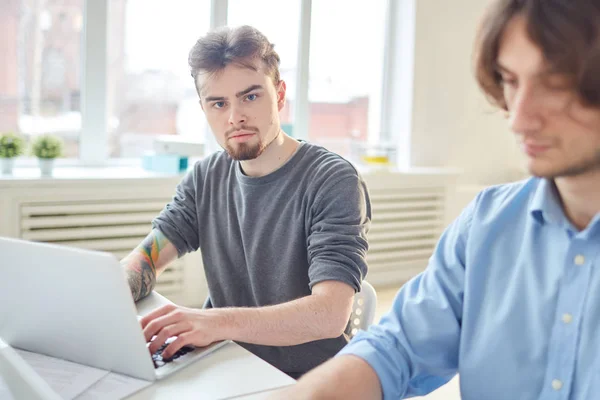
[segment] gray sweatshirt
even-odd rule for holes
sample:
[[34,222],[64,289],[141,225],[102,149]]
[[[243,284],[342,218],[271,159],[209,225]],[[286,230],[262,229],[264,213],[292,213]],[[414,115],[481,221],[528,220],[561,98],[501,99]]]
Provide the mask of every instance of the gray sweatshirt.
[[[255,178],[244,175],[238,161],[232,160],[226,152],[217,152],[198,162],[177,187],[175,196],[153,223],[176,247],[180,255],[201,249],[210,298],[209,307],[259,307],[283,303],[309,295],[313,286],[321,281],[332,280],[344,282],[358,291],[367,272],[365,259],[368,246],[366,236],[371,218],[371,207],[366,185],[354,167],[341,157],[318,146],[302,142],[295,154],[281,168],[266,176]],[[296,376],[304,373],[335,355],[347,342],[347,337],[343,335],[337,338],[314,341],[299,345],[278,347],[239,343],[244,347],[286,373]]]

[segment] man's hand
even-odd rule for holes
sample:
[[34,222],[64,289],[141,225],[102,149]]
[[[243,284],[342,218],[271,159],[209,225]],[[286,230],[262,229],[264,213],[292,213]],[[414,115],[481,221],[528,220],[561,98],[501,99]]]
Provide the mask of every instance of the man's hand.
[[199,347],[204,347],[220,339],[216,335],[219,323],[219,319],[217,315],[209,310],[200,310],[182,307],[173,304],[169,304],[155,310],[140,320],[146,341],[150,342],[153,337],[156,336],[149,346],[150,353],[154,354],[166,341],[169,337],[177,336],[177,339],[170,343],[165,349],[162,354],[163,358],[170,358],[180,349],[184,346],[191,345]]
[[178,337],[164,349],[163,356],[168,359],[184,345],[206,346],[214,342],[227,339],[260,345],[277,346],[290,346],[328,338],[335,338],[342,334],[351,313],[354,289],[346,283],[335,281],[323,281],[314,285],[312,294],[286,303],[261,307],[236,307],[214,308],[206,310],[192,309],[174,305],[167,305],[152,312],[141,320],[146,340],[151,343],[149,349],[152,354],[164,344],[169,337]]

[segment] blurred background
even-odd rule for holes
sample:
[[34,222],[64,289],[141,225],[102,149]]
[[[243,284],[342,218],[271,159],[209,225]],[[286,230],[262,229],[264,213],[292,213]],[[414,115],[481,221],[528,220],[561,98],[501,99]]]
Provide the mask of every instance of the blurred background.
[[[147,234],[151,220],[169,200],[184,170],[167,172],[143,162],[145,156],[156,153],[158,138],[200,144],[204,155],[218,149],[202,114],[187,63],[188,52],[197,39],[214,26],[251,24],[266,34],[281,57],[281,74],[287,85],[287,103],[281,114],[283,129],[292,136],[322,145],[350,159],[363,172],[372,194],[374,218],[370,234],[369,277],[379,293],[378,318],[388,309],[397,290],[407,280],[424,269],[442,230],[483,187],[526,177],[522,157],[502,115],[487,103],[473,79],[472,52],[478,21],[488,1],[390,0],[59,0],[0,0],[0,132],[15,132],[29,141],[45,133],[61,137],[66,148],[52,177],[41,178],[30,154],[17,158],[13,174],[0,176],[0,235],[108,251],[121,258]],[[176,302],[193,306],[201,304],[206,292],[199,253],[179,259],[160,279],[158,290]],[[459,398],[456,380],[432,398]]]
[[[187,66],[187,54],[197,38],[210,28],[214,3],[225,4],[221,25],[254,25],[268,36],[281,56],[281,73],[288,86],[287,105],[281,115],[286,132],[316,142],[351,157],[352,145],[394,148],[394,162],[401,167],[452,167],[462,169],[461,182],[483,184],[513,179],[521,174],[519,155],[500,115],[485,103],[472,78],[471,52],[477,21],[486,1],[462,0],[451,6],[431,0],[412,1],[396,0],[312,0],[310,16],[301,18],[303,1],[249,0],[212,1],[156,0],[102,0],[105,19],[93,25],[94,15],[85,16],[85,0],[0,0],[2,38],[0,42],[0,131],[14,131],[29,136],[52,132],[64,138],[66,145],[65,157],[97,164],[104,160],[135,158],[152,149],[153,138],[158,135],[180,135],[204,142],[210,139]],[[82,122],[83,101],[102,102],[102,116],[89,109],[88,118],[101,119],[106,131],[99,133],[101,157],[86,157],[79,146],[91,133]],[[83,74],[93,72],[94,57],[106,63],[96,81],[103,87],[87,91]],[[305,80],[297,77],[305,62],[308,66]]]

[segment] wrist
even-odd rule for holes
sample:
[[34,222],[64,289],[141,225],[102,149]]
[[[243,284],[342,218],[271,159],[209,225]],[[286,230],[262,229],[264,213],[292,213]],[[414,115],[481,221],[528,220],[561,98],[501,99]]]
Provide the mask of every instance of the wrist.
[[208,319],[205,323],[210,327],[209,331],[211,332],[213,342],[224,340],[237,340],[239,335],[235,318],[235,314],[231,308],[216,308],[208,310],[204,310]]

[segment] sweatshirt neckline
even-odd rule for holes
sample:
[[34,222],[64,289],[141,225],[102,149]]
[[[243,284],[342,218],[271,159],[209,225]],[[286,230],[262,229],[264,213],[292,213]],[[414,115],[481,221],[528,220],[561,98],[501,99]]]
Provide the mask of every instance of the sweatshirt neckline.
[[246,175],[242,172],[241,163],[240,161],[234,161],[235,172],[238,180],[242,183],[252,185],[260,185],[272,182],[287,174],[292,169],[296,166],[306,152],[308,147],[304,141],[299,141],[299,144],[293,155],[280,167],[276,170],[264,176],[258,177],[251,177]]

